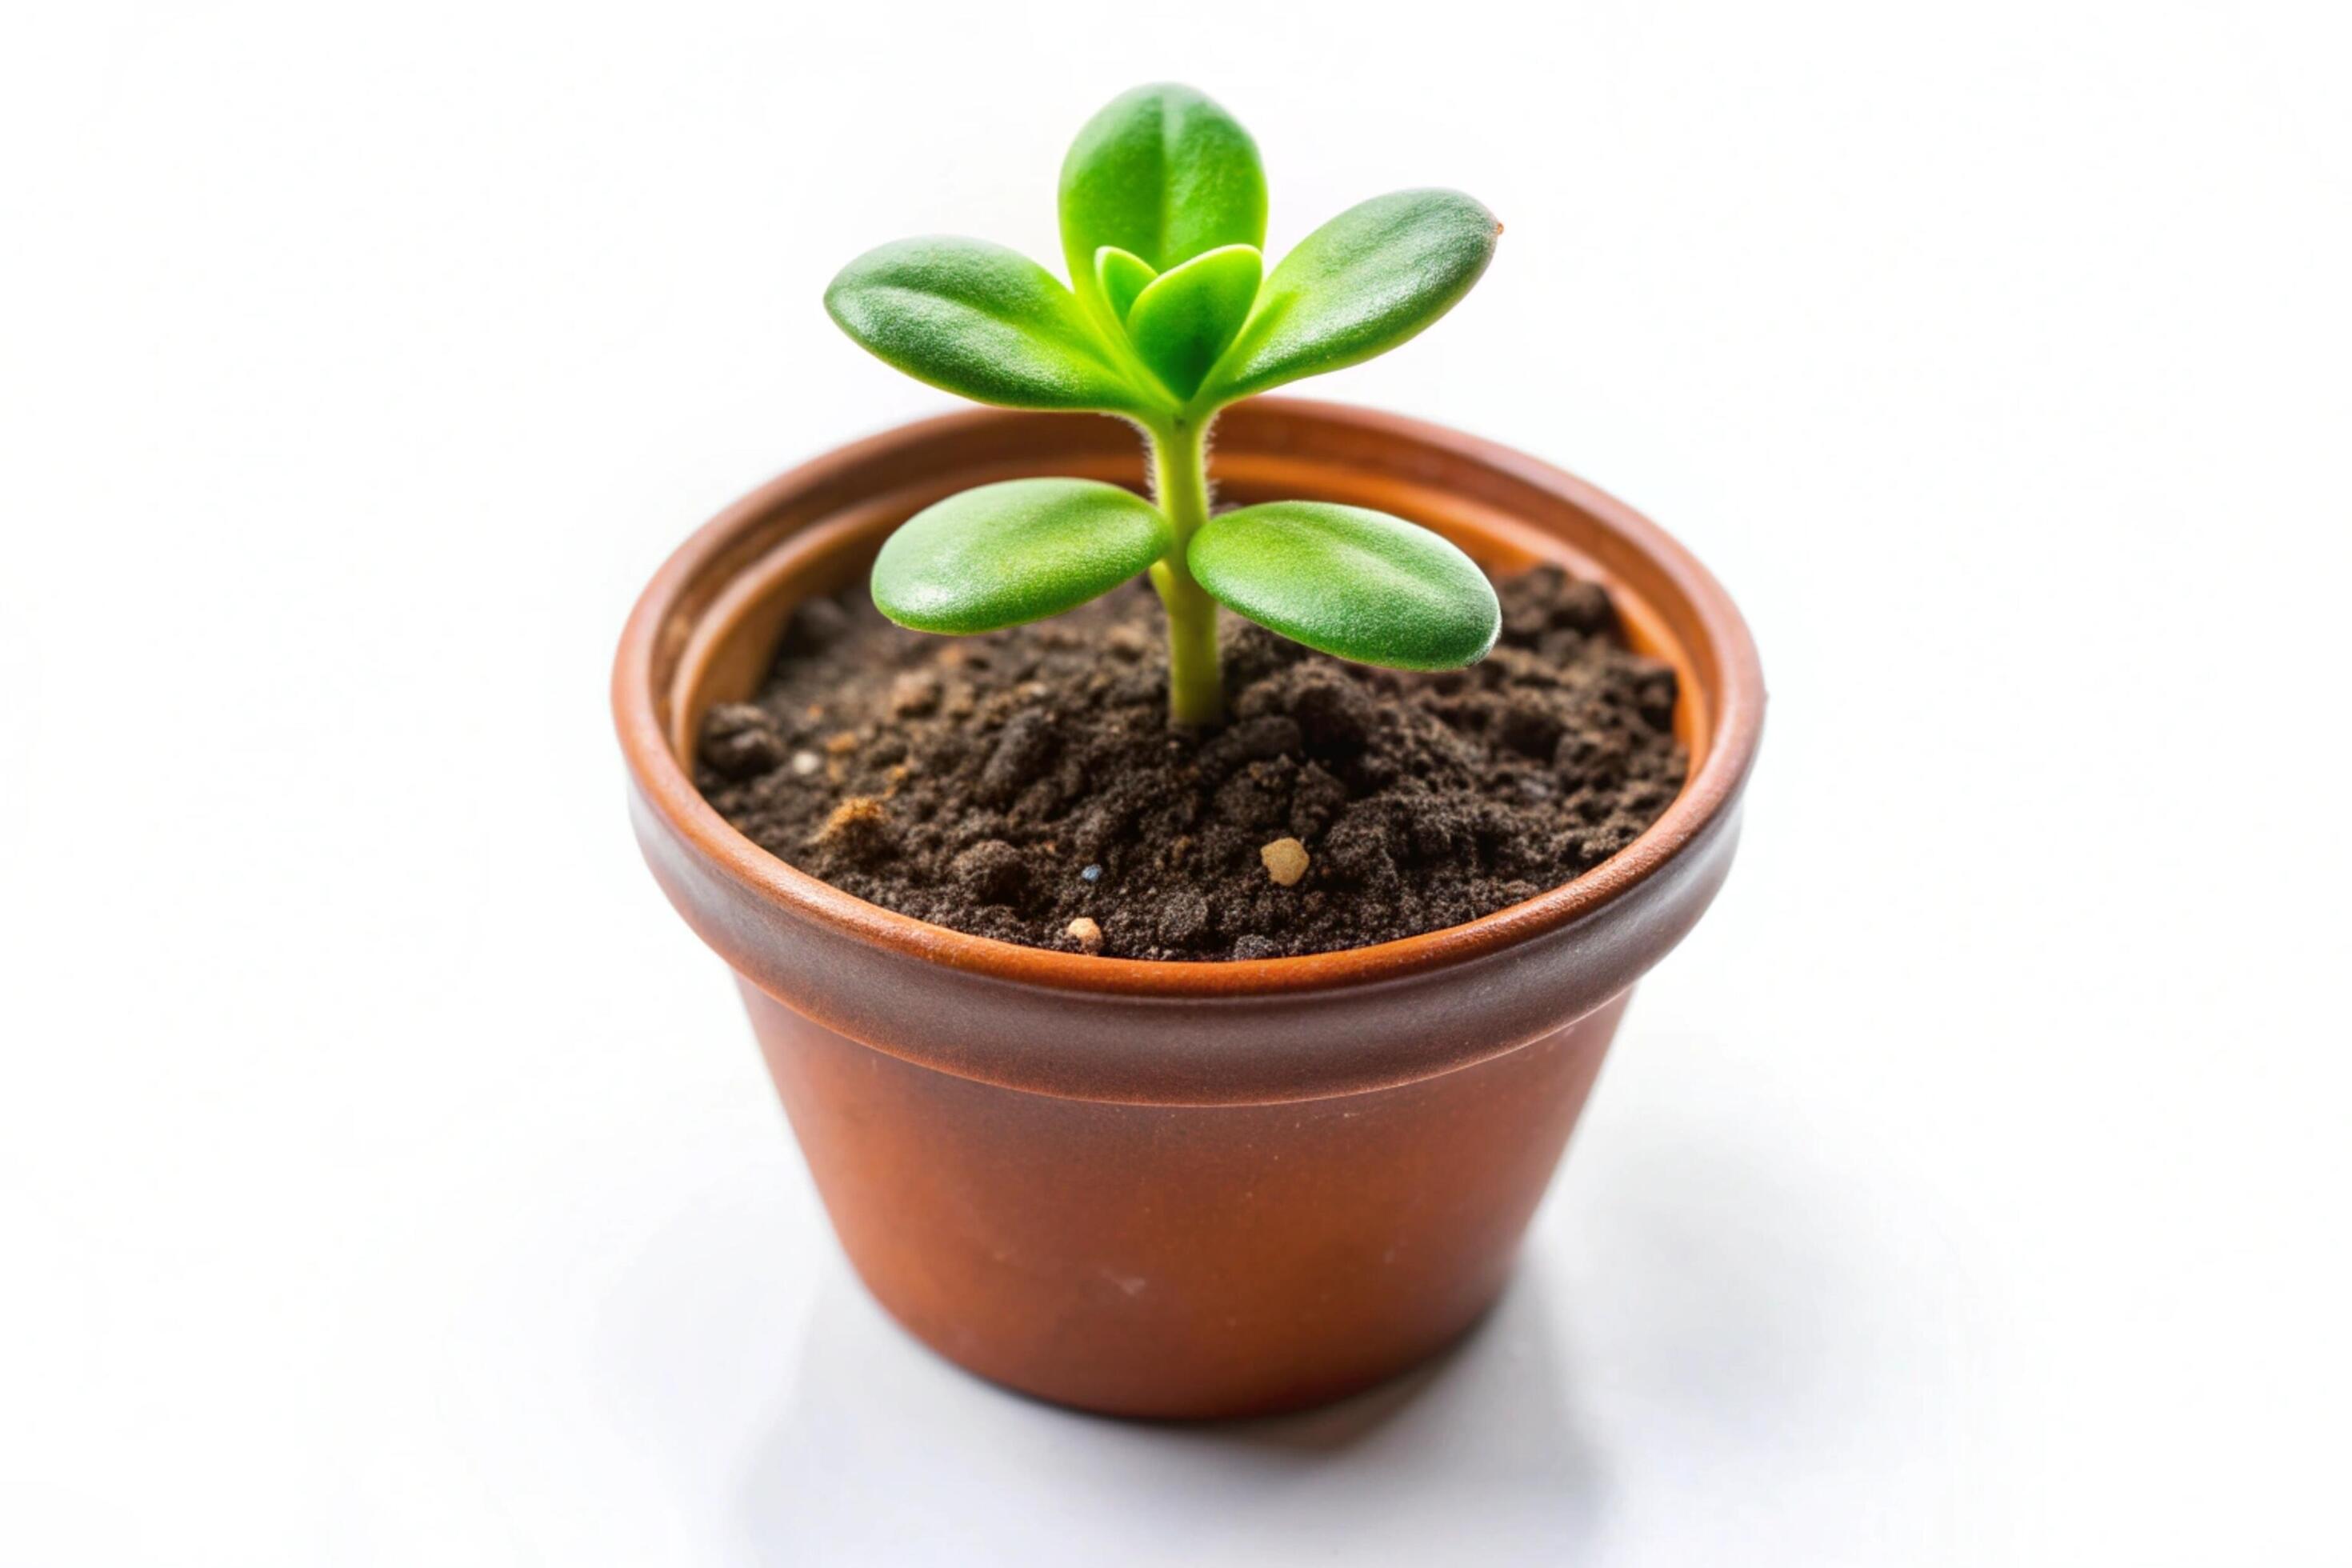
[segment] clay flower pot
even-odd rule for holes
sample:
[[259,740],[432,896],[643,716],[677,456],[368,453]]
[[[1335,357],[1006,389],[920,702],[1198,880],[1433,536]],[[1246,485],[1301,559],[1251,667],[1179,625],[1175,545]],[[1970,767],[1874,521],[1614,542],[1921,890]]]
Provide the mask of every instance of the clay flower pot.
[[1429,425],[1351,408],[1271,397],[1235,406],[1220,420],[1213,468],[1224,500],[1305,497],[1378,507],[1438,529],[1491,567],[1556,561],[1610,587],[1638,647],[1675,666],[1693,771],[1670,809],[1630,847],[1573,882],[1469,924],[1355,951],[1257,962],[1153,963],[1036,950],[958,933],[869,905],[782,864],[738,834],[695,790],[684,763],[706,709],[753,692],[794,603],[859,581],[888,530],[932,500],[980,482],[1051,473],[1142,483],[1135,436],[1111,419],[982,411],[926,421],[838,450],[771,482],[707,525],[661,567],[626,626],[612,687],[639,840],[657,881],[689,924],[734,969],[768,1066],[847,1256],[876,1298],[919,1339],[974,1373],[1045,1399],[1124,1415],[1196,1417],[1268,1412],[1332,1398],[1401,1372],[1463,1333],[1493,1301],[1595,1079],[1634,983],[1696,922],[1728,871],[1765,695],[1752,641],[1726,594],[1680,546],[1628,508],[1566,474],[1514,452]]

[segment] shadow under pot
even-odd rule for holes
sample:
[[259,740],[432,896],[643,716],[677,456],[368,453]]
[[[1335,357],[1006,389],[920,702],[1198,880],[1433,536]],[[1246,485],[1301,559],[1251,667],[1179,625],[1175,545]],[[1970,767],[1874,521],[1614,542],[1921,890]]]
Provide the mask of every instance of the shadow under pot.
[[841,449],[772,481],[706,526],[660,568],[625,628],[612,688],[640,847],[671,903],[735,972],[766,1062],[846,1255],[872,1294],[911,1333],[967,1370],[1040,1398],[1122,1416],[1209,1417],[1269,1413],[1337,1398],[1406,1370],[1466,1331],[1493,1301],[1592,1086],[1634,983],[1694,925],[1727,873],[1763,711],[1757,653],[1729,598],[1685,550],[1629,508],[1555,468],[1471,437],[1364,409],[1266,397],[1231,408],[1219,421],[1215,476],[1228,499],[1307,498],[1377,508],[1434,527],[1494,572],[1555,563],[1609,589],[1633,647],[1674,666],[1680,686],[1674,724],[1691,758],[1681,793],[1633,842],[1579,879],[1479,920],[1416,937],[1313,956],[1220,963],[1152,963],[1053,952],[972,936],[882,910],[803,874],[746,840],[695,789],[688,760],[704,712],[757,690],[796,604],[856,584],[893,527],[944,495],[1001,479],[1060,474],[1140,485],[1143,461],[1131,430],[1110,419],[988,411],[921,422]]

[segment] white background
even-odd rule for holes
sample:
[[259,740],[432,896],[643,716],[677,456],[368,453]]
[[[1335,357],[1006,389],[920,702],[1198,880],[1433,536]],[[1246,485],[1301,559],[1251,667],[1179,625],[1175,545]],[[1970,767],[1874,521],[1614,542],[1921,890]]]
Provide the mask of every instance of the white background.
[[[0,1559],[28,1563],[2340,1563],[2347,1397],[2345,648],[2352,452],[2352,54],[2340,5],[840,5],[16,6],[0,81]],[[1508,224],[1488,280],[1438,330],[1387,360],[1302,390],[1433,416],[1564,462],[1651,512],[1710,562],[1751,617],[1775,696],[1741,863],[1712,916],[1644,988],[1499,1316],[1429,1374],[1335,1412],[1240,1430],[1137,1429],[1015,1402],[940,1364],[885,1324],[839,1258],[726,982],[636,863],[603,700],[609,651],[635,589],[693,525],[778,468],[947,402],[863,357],[818,309],[839,263],[902,233],[969,231],[1055,257],[1051,195],[1063,143],[1101,100],[1163,76],[1204,86],[1255,129],[1273,179],[1275,250],[1354,200],[1409,184],[1465,186]]]

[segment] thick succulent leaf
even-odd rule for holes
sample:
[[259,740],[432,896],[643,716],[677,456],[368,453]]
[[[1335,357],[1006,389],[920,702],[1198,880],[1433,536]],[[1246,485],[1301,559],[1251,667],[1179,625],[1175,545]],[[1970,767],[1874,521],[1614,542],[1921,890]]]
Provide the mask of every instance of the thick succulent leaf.
[[1436,533],[1381,512],[1328,502],[1282,501],[1244,508],[1213,518],[1194,535],[1186,552],[1191,573],[1213,597],[1255,622],[1315,649],[1360,663],[1414,669],[1451,668],[1473,663],[1489,652],[1500,630],[1500,607],[1491,584],[1467,555]]
[[1139,411],[1154,400],[1114,366],[1074,295],[1045,269],[1013,250],[978,240],[950,237],[904,239],[872,250],[846,266],[826,289],[825,308],[847,334],[878,357],[919,380],[982,402],[1014,407]]
[[1248,317],[1261,282],[1263,264],[1261,253],[1252,246],[1235,245],[1209,251],[1160,275],[1137,296],[1125,317],[1126,329],[1140,358],[1178,398],[1188,398]]
[[1312,233],[1275,268],[1261,293],[1257,311],[1211,377],[1214,395],[1223,402],[1370,358],[1407,341],[1442,316],[1469,290],[1491,258],[1501,226],[1483,205],[1458,192],[1418,189],[1379,197],[1349,209]]
[[1102,482],[1068,479],[1031,479],[981,486],[935,504],[908,520],[885,542],[874,567],[870,588],[877,606],[895,622],[922,631],[968,635],[1023,624],[1075,608],[1144,572],[1174,547],[1173,529],[1157,508],[1128,490]]
[[1157,274],[1150,263],[1115,246],[1103,246],[1095,252],[1094,274],[1097,284],[1112,316],[1122,321],[1137,297],[1149,286]]
[[1093,268],[1097,251],[1106,244],[1124,249],[1162,273],[1207,250],[1235,244],[1263,247],[1267,207],[1265,181],[1255,145],[1246,131],[1217,104],[1193,89],[1172,83],[1135,88],[1106,106],[1078,132],[1065,161],[1060,184],[1060,227],[1072,279],[1081,293],[1102,304]]

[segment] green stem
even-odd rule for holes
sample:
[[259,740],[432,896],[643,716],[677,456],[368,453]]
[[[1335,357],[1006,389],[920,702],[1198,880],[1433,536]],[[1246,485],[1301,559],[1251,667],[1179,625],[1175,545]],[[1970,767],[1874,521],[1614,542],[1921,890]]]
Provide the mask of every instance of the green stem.
[[1174,528],[1175,546],[1150,573],[1168,616],[1171,722],[1187,726],[1211,725],[1223,716],[1223,692],[1218,654],[1218,605],[1192,577],[1185,562],[1192,536],[1209,520],[1205,456],[1206,420],[1179,417],[1150,430],[1156,500]]

